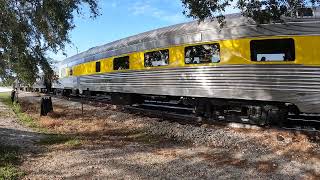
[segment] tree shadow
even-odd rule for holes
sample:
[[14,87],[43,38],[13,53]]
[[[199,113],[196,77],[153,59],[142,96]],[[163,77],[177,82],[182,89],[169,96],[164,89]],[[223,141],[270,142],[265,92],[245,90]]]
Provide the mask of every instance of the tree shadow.
[[[28,152],[36,152],[33,146],[34,143],[40,141],[40,139],[44,137],[44,134],[35,132],[19,130],[15,129],[1,128],[0,126],[0,136],[1,144],[4,145],[16,146]],[[31,149],[30,147],[31,145]]]
[[[319,152],[309,153],[310,148],[306,148],[305,154],[312,153],[304,159],[295,158],[292,156],[305,155],[298,148],[293,151],[289,148],[285,149],[286,144],[273,148],[257,138],[245,138],[246,136],[238,142],[226,142],[225,146],[210,146],[203,149],[188,142],[184,143],[162,135],[151,136],[142,131],[132,130],[124,128],[111,128],[107,129],[103,129],[93,132],[83,132],[74,134],[87,142],[76,149],[66,149],[61,151],[76,155],[75,157],[63,156],[64,160],[69,162],[67,158],[76,158],[77,161],[72,160],[70,163],[62,165],[58,164],[49,168],[45,168],[37,173],[47,176],[51,176],[60,175],[72,179],[91,177],[103,178],[120,178],[147,179],[151,178],[178,179],[186,178],[191,179],[201,178],[202,179],[253,179],[260,178],[283,179],[299,179],[307,177],[311,177],[317,179],[319,175],[315,168],[309,167],[300,161],[309,161],[311,157],[315,163],[320,163]],[[114,114],[100,111],[96,111],[99,117],[109,118]],[[119,124],[129,119],[119,120]],[[152,127],[152,123],[144,125]],[[86,114],[89,118],[92,114]],[[72,175],[67,171],[73,171]],[[60,156],[60,153],[55,155]]]

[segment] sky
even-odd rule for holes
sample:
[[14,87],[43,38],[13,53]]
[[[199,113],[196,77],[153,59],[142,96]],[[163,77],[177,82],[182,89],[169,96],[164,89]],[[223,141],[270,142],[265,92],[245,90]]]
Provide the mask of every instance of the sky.
[[[183,8],[181,0],[99,0],[99,4],[101,16],[99,16],[95,19],[90,19],[89,16],[88,8],[84,7],[83,8],[84,15],[76,16],[74,22],[76,27],[70,32],[70,38],[72,43],[66,45],[66,51],[67,56],[65,56],[60,52],[56,54],[51,52],[47,53],[49,57],[57,61],[63,60],[66,58],[87,50],[93,47],[101,45],[123,38],[151,30],[175,24],[191,21],[194,20],[183,15]],[[229,13],[233,13],[233,9],[228,9]]]

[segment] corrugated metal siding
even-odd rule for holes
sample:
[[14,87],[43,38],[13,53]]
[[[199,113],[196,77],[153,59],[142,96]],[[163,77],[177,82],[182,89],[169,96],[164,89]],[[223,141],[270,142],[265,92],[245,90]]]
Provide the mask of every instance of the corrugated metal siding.
[[80,76],[80,89],[86,90],[88,88],[93,91],[121,92],[126,93],[154,94],[163,95],[219,98],[236,99],[259,100],[289,102],[296,104],[303,112],[320,113],[320,68],[316,67],[299,65],[223,65],[223,66],[176,68],[163,70],[137,71],[117,73],[110,73],[98,75],[84,76]]

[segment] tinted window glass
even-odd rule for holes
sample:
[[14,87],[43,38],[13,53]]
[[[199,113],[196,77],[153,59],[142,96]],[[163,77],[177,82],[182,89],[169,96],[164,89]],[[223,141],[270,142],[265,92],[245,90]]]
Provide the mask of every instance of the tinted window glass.
[[214,43],[216,44],[207,44],[194,46],[190,46],[185,48],[185,63],[188,64],[192,64],[211,63],[216,63],[220,62],[220,47],[218,43]]
[[96,62],[96,72],[100,72],[101,70],[101,62]]
[[162,50],[150,52],[145,53],[144,56],[144,63],[145,67],[163,66],[168,65],[169,63],[169,51],[167,48],[166,50]]
[[299,9],[298,10],[298,17],[307,17],[305,16],[309,17],[307,16],[312,17],[313,16],[313,12],[312,8],[301,8]]
[[250,42],[251,56],[251,60],[254,61],[258,61],[262,62],[267,61],[294,61],[295,59],[295,49],[294,40],[292,39],[268,39],[264,40],[253,40]]
[[129,69],[129,56],[123,56],[125,57],[114,58],[113,63],[113,68],[114,70],[118,70]]

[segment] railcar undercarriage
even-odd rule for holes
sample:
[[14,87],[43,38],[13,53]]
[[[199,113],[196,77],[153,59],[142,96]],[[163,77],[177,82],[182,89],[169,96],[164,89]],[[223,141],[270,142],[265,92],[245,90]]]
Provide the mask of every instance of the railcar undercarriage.
[[273,124],[281,125],[287,121],[289,115],[299,115],[300,111],[294,104],[282,102],[254,101],[249,100],[229,99],[210,98],[198,97],[185,97],[169,96],[147,95],[136,94],[116,93],[111,93],[107,94],[100,92],[93,92],[85,91],[83,95],[90,96],[99,94],[103,96],[109,96],[111,103],[119,105],[128,105],[143,106],[152,109],[170,109],[170,111],[174,111],[186,114],[192,114],[207,120],[208,121],[228,121],[255,124],[262,126]]
[[156,95],[149,95],[125,93],[118,93],[100,92],[85,90],[80,94],[78,90],[64,89],[53,89],[52,93],[59,96],[76,97],[83,97],[89,99],[90,101],[105,102],[117,105],[126,105],[126,107],[132,107],[132,109],[139,109],[145,111],[154,111],[161,112],[161,114],[168,114],[164,117],[180,117],[190,117],[189,119],[215,123],[216,122],[233,122],[256,125],[263,126],[272,126],[281,127],[285,129],[289,129],[309,131],[320,131],[320,114],[309,114],[300,112],[297,106],[291,103],[285,102],[262,101],[252,100],[228,99],[215,98],[195,97],[162,96]]
[[188,107],[193,109],[193,113],[197,116],[202,117],[210,121],[226,121],[241,122],[245,123],[261,125],[262,126],[270,124],[281,124],[285,122],[289,113],[291,114],[295,114],[299,113],[298,109],[293,105],[288,103],[274,102],[254,101],[221,99],[213,98],[199,98],[181,97],[178,102],[177,106],[181,108],[182,107]]

